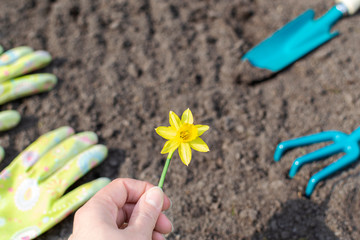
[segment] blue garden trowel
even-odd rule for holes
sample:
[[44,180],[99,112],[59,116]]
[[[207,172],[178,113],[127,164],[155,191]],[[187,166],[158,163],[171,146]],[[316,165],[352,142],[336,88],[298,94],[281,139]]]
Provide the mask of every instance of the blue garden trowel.
[[330,32],[331,27],[343,16],[348,14],[351,15],[355,13],[360,7],[360,0],[337,0],[338,4],[334,6],[324,15],[322,17],[315,20],[313,19],[315,14],[311,8],[277,31],[271,36],[253,48],[243,56],[242,61],[248,60],[250,64],[258,68],[269,70],[272,72],[277,72],[283,69],[316,48],[338,35],[338,32]]

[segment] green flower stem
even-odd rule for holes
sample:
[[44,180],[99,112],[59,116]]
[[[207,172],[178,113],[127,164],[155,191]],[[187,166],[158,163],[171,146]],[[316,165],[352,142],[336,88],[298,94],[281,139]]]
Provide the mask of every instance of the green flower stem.
[[161,176],[160,180],[159,181],[158,187],[163,188],[163,186],[166,174],[170,164],[171,159],[173,155],[174,151],[173,151],[169,153],[166,160]]

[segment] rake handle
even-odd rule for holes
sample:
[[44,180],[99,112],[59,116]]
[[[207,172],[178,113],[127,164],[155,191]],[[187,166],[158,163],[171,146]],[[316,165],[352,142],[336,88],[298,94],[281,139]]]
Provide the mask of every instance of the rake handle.
[[348,11],[348,14],[351,15],[355,14],[358,10],[360,7],[360,0],[336,0],[336,2],[344,4]]

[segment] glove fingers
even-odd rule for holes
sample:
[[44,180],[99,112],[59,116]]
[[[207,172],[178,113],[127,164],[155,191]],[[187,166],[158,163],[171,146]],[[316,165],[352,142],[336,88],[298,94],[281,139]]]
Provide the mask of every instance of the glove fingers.
[[48,218],[51,219],[44,227],[44,232],[50,228],[62,220],[81,206],[88,200],[97,192],[108,184],[110,183],[110,179],[106,178],[98,178],[98,179],[82,185],[73,190],[58,200],[54,203],[52,209],[48,213]]
[[1,111],[0,114],[0,132],[8,130],[16,126],[20,121],[21,117],[19,113],[17,111],[13,110],[7,110],[5,111]]
[[[34,51],[33,50],[33,49],[29,47],[25,46],[21,46],[9,50],[4,53],[0,56],[0,66],[2,66],[10,64],[14,62],[20,58]],[[1,50],[0,53],[2,52]]]
[[20,155],[16,157],[9,167],[11,168],[14,167],[19,168],[20,171],[25,171],[32,166],[47,152],[65,139],[74,134],[74,130],[70,127],[61,127],[45,134],[40,137],[23,151]]
[[32,74],[17,78],[12,81],[8,81],[0,85],[0,105],[19,98],[35,94],[42,92],[51,90],[55,85],[57,83],[57,79],[55,75],[46,73],[40,74]]
[[83,132],[72,136],[54,147],[50,150],[43,156],[39,160],[30,170],[29,175],[30,178],[38,179],[40,181],[44,180],[55,172],[60,168],[66,164],[69,160],[89,147],[97,143],[98,139],[96,134],[92,132]]
[[56,190],[51,194],[53,199],[57,199],[63,195],[67,188],[93,168],[99,164],[106,158],[107,154],[107,148],[103,145],[98,144],[87,149],[76,156],[69,161],[60,169],[54,174],[50,177],[44,182],[44,186],[56,186]]
[[13,63],[9,65],[4,66],[0,66],[0,82],[4,82],[5,81],[30,72],[43,67],[50,63],[51,59],[51,57],[49,53],[45,51],[38,51],[31,53],[24,56],[19,59]]

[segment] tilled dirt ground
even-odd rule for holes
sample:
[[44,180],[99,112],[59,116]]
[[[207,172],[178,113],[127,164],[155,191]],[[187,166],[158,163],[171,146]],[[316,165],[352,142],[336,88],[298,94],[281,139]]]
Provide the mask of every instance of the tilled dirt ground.
[[[294,159],[325,145],[321,144],[290,151],[276,164],[272,157],[277,144],[284,140],[326,130],[339,130],[349,134],[360,125],[360,81],[359,14],[339,21],[334,28],[340,31],[340,35],[278,74],[264,76],[261,72],[249,70],[240,59],[244,53],[277,29],[309,8],[314,9],[318,17],[333,5],[333,1],[311,0],[296,1],[236,0],[229,1],[101,0],[88,1],[54,0],[1,0],[0,23],[0,43],[7,49],[22,45],[49,51],[53,57],[52,63],[40,72],[55,73],[59,80],[55,89],[50,92],[26,98],[4,105],[0,109],[17,109],[23,116],[21,124],[16,128],[1,135],[1,144],[7,152],[6,158],[0,165],[1,170],[29,144],[43,133],[64,125],[72,126],[78,132],[88,130],[96,132],[101,142],[109,148],[109,155],[105,162],[84,177],[79,184],[103,176],[112,178],[127,177],[145,180],[157,185],[166,156],[159,153],[165,141],[153,131],[157,126],[168,125],[168,114],[171,109],[179,115],[188,107],[192,110],[196,123],[209,125],[211,129],[202,136],[212,150],[208,153],[193,152],[192,163],[187,168],[176,153],[165,181],[164,190],[173,202],[172,209],[166,213],[173,222],[174,230],[166,239],[360,239],[360,164],[355,164],[318,185],[310,199],[302,196],[308,181],[312,175],[340,157],[339,155],[304,166],[292,181],[286,176]],[[72,230],[73,214],[38,239],[56,240],[67,239]]]

